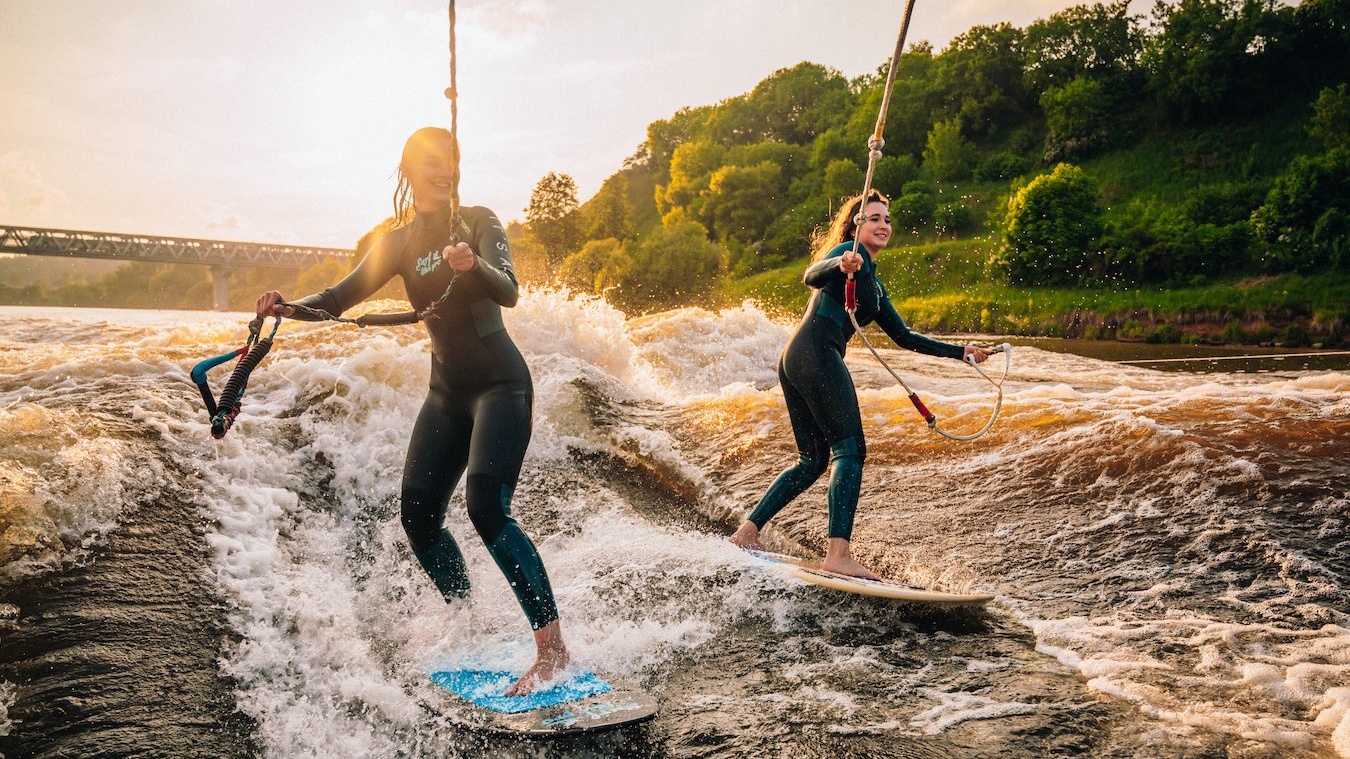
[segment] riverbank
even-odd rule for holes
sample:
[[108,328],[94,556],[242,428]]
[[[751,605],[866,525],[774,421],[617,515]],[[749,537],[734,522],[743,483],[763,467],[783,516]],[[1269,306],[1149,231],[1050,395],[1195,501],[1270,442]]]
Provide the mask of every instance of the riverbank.
[[[1175,344],[1252,346],[1285,350],[1306,348],[1329,349],[1350,348],[1350,277],[1342,272],[1245,278],[1197,283],[1183,288],[1036,288],[1008,286],[992,262],[996,247],[987,239],[922,244],[885,250],[878,257],[878,264],[898,310],[914,328],[924,332],[1004,334],[1021,336]],[[768,311],[798,315],[806,297],[801,280],[801,262],[726,283],[717,296],[730,303],[752,298]]]

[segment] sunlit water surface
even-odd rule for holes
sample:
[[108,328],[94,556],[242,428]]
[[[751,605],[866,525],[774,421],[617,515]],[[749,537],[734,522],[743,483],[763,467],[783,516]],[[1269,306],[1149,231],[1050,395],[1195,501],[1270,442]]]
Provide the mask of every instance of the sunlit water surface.
[[[513,511],[545,556],[575,658],[657,696],[663,712],[645,727],[549,744],[517,744],[467,731],[427,690],[429,668],[489,651],[518,668],[530,661],[529,630],[505,582],[475,537],[457,493],[447,525],[464,547],[475,589],[470,602],[447,607],[416,566],[398,524],[397,492],[406,439],[426,386],[429,353],[422,330],[286,322],[250,385],[237,427],[213,442],[190,367],[243,342],[246,314],[0,308],[0,747],[4,757],[132,756],[328,757],[647,756],[696,757],[1350,757],[1350,497],[1350,372],[1340,368],[1202,366],[1203,371],[1163,371],[1025,345],[1015,348],[997,425],[976,442],[952,442],[929,431],[893,380],[858,346],[848,357],[860,390],[869,454],[854,548],[875,569],[925,585],[998,594],[985,612],[937,610],[832,593],[761,570],[722,538],[795,454],[773,366],[791,328],[749,305],[717,313],[692,309],[629,320],[599,301],[535,290],[507,318],[535,377],[535,430]],[[882,353],[953,432],[978,430],[995,407],[995,389],[966,365],[892,350]],[[820,484],[776,519],[766,536],[772,548],[805,555],[822,551],[826,513]]]

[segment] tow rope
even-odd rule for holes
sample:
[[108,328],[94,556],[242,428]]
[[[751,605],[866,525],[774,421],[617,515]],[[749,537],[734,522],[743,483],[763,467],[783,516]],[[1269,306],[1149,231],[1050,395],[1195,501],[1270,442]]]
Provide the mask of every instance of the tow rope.
[[[1006,343],[988,350],[990,354],[1003,352],[1005,359],[1003,374],[996,382],[977,364],[972,355],[967,357],[968,363],[997,389],[997,399],[992,413],[985,425],[977,432],[967,435],[951,433],[938,426],[936,416],[925,405],[919,397],[877,352],[858,323],[856,316],[857,303],[855,274],[849,271],[845,283],[845,309],[855,330],[873,356],[900,385],[929,428],[952,440],[969,441],[980,437],[991,429],[999,414],[1003,397],[1002,385],[1010,369],[1011,345]],[[855,229],[861,227],[866,220],[866,200],[871,188],[876,165],[882,156],[884,127],[895,76],[903,50],[914,2],[907,1],[895,49],[891,60],[878,116],[873,134],[868,139],[869,158],[858,213],[854,219]],[[860,243],[855,230],[853,252],[857,254]]]

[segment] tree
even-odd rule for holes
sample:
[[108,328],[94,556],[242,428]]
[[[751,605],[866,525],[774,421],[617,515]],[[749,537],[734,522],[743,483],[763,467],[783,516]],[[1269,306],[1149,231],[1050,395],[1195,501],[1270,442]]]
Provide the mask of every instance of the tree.
[[602,186],[600,190],[586,205],[584,210],[587,223],[587,232],[586,236],[588,240],[603,240],[609,238],[624,240],[631,238],[635,232],[632,220],[632,206],[628,199],[628,180],[622,173],[611,176]]
[[1103,215],[1095,183],[1077,166],[1061,162],[1052,172],[1038,176],[1011,196],[1004,222],[1004,230],[1007,246],[1004,252],[1004,264],[1011,281],[1021,284],[1055,285],[1074,284],[1086,278],[1088,258],[1103,230]]
[[526,213],[527,222],[537,239],[544,246],[549,272],[555,271],[557,265],[580,246],[582,238],[576,184],[569,175],[550,172],[542,178],[533,192]]
[[671,159],[669,172],[670,180],[664,191],[664,199],[670,209],[686,209],[695,204],[695,200],[706,191],[713,172],[723,165],[726,157],[726,149],[721,145],[702,139],[693,139],[682,144],[675,149]]
[[669,119],[656,121],[649,125],[647,131],[646,152],[650,157],[655,172],[659,176],[668,171],[675,151],[678,147],[706,130],[706,124],[714,106],[704,106],[697,108],[682,108]]
[[1004,23],[994,26],[976,26],[954,39],[949,47],[938,59],[938,81],[946,112],[950,116],[961,116],[963,125],[974,134],[986,134],[1000,124],[1021,123],[1031,111],[1034,101],[1029,95],[1023,80],[1023,31]]
[[969,178],[971,149],[961,133],[961,118],[953,118],[933,125],[928,135],[927,144],[923,156],[923,169],[928,176],[938,181],[955,181]]
[[1327,149],[1350,147],[1350,90],[1346,83],[1341,83],[1337,88],[1323,88],[1314,104],[1314,114],[1310,122],[1309,131],[1312,136],[1321,141]]
[[[901,55],[897,66],[886,118],[885,153],[890,156],[909,157],[917,161],[924,147],[925,137],[931,125],[941,117],[943,98],[937,76],[938,66],[930,43],[921,41],[912,45]],[[846,132],[856,141],[851,157],[859,158],[866,155],[868,139],[873,132],[884,89],[883,85],[888,69],[889,63],[878,70],[878,82],[860,95],[860,105]]]
[[1075,77],[1062,86],[1052,86],[1042,94],[1040,102],[1046,118],[1047,132],[1044,155],[1046,161],[1082,158],[1110,145],[1110,126],[1115,118],[1116,110],[1101,82],[1083,77]]
[[884,155],[877,163],[874,171],[873,186],[889,197],[898,197],[904,185],[920,177],[920,171],[916,161],[909,155],[896,156]]
[[1264,256],[1264,266],[1268,272],[1309,272],[1324,268],[1344,269],[1350,262],[1350,148],[1336,148],[1320,156],[1295,158],[1285,173],[1277,179],[1265,202],[1252,216],[1253,233]]
[[1027,26],[1023,43],[1026,81],[1031,92],[1042,93],[1053,87],[1062,87],[1079,76],[1102,83],[1110,89],[1128,88],[1139,68],[1144,39],[1138,17],[1129,13],[1130,0],[1115,0],[1108,2],[1075,6]]
[[1185,121],[1197,121],[1213,117],[1231,116],[1234,111],[1250,111],[1269,98],[1263,74],[1271,69],[1262,59],[1280,48],[1275,44],[1282,36],[1278,30],[1283,18],[1275,9],[1274,0],[1182,0],[1172,5],[1158,0],[1153,13],[1158,32],[1149,39],[1141,56],[1151,88],[1165,109]]
[[702,225],[685,217],[680,212],[672,212],[660,228],[643,236],[632,252],[633,265],[617,296],[625,305],[643,310],[688,303],[691,299],[707,292],[717,284],[724,252],[720,246],[708,240]]
[[562,264],[559,270],[558,278],[561,283],[576,290],[602,295],[607,289],[618,286],[628,276],[633,264],[619,240],[610,238],[590,241],[584,245],[580,251],[568,257]]
[[825,168],[823,193],[832,203],[837,203],[848,197],[858,194],[862,191],[866,173],[853,161],[845,159],[838,159],[832,162]]
[[766,229],[776,216],[777,201],[783,192],[782,170],[778,164],[765,161],[750,167],[724,166],[714,173],[709,184],[709,195],[706,211],[712,222],[712,230],[718,239],[724,242],[733,240],[747,244],[761,240]]
[[820,134],[832,127],[842,125],[853,112],[855,98],[845,78],[836,71],[815,63],[803,62],[793,67],[777,70],[763,80],[747,96],[724,102],[710,122],[714,138],[725,144],[743,144],[765,140],[801,145],[809,144]]

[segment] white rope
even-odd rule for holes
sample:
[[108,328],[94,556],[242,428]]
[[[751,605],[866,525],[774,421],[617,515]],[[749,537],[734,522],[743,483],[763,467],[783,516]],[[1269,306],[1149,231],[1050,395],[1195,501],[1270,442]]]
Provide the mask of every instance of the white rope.
[[[925,416],[928,426],[942,436],[958,441],[970,441],[979,438],[992,428],[999,415],[1003,398],[1003,383],[1006,379],[1010,370],[1011,356],[1011,344],[1006,342],[989,350],[990,355],[1000,353],[1004,354],[1005,361],[1002,373],[998,380],[991,378],[971,355],[965,359],[982,377],[996,388],[997,396],[993,411],[984,426],[976,432],[966,435],[956,434],[943,429],[937,423],[936,416],[929,412]],[[879,354],[858,325],[851,312],[849,312],[854,325],[865,346],[888,373],[898,382],[922,414],[926,410],[918,399],[917,394],[908,387],[904,381]]]
[[1312,352],[1273,354],[1251,354],[1224,356],[1202,356],[1178,358],[1141,359],[1133,360],[1123,360],[1115,362],[1121,364],[1144,364],[1182,362],[1199,362],[1233,360],[1281,359],[1303,357],[1334,357],[1350,355],[1350,351],[1318,351]]

